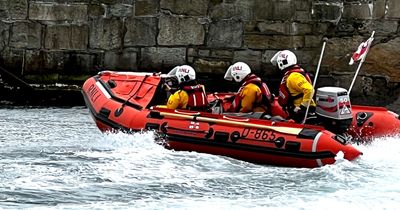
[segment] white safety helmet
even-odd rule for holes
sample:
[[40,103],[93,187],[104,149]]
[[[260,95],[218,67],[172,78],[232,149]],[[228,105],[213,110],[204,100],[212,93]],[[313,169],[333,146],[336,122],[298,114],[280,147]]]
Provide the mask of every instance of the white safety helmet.
[[241,82],[245,77],[251,73],[251,69],[250,68],[246,63],[242,62],[236,62],[236,63],[230,66],[227,71],[224,77],[225,80],[229,80],[230,81],[234,80],[237,82]]
[[296,55],[292,52],[288,50],[284,50],[278,52],[272,57],[270,61],[273,65],[277,65],[280,70],[283,70],[293,65],[297,64],[297,60]]
[[196,79],[196,75],[195,71],[191,66],[187,65],[183,65],[181,66],[177,66],[168,73],[169,76],[176,76],[178,80],[178,83],[186,82],[191,80],[195,80]]

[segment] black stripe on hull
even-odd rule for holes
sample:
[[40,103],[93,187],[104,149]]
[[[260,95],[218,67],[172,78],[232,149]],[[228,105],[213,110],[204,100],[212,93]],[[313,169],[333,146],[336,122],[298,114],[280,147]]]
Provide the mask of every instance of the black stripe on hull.
[[329,151],[317,152],[294,152],[281,149],[262,147],[244,144],[227,142],[217,142],[212,140],[197,138],[190,137],[190,138],[183,136],[175,135],[171,135],[167,134],[167,141],[173,141],[185,143],[189,143],[195,145],[203,145],[213,147],[220,147],[251,152],[266,154],[279,156],[283,156],[295,158],[308,159],[317,159],[334,158],[336,155]]

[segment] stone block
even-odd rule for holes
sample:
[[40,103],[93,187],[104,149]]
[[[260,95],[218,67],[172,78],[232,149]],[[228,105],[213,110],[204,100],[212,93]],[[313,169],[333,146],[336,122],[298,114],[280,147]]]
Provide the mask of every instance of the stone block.
[[27,0],[0,0],[0,19],[22,20],[27,18],[28,4]]
[[29,8],[29,19],[33,20],[56,21],[63,21],[82,22],[86,22],[88,17],[88,6],[85,4],[59,4],[49,3],[35,2],[31,2]]
[[18,49],[6,48],[2,50],[0,54],[0,65],[1,65],[11,72],[16,75],[22,75],[23,73],[23,67],[24,55],[25,49]]
[[400,1],[396,0],[387,0],[387,12],[386,17],[389,18],[400,18]]
[[359,32],[362,33],[368,34],[372,33],[372,31],[376,30],[376,36],[387,36],[392,34],[396,34],[397,30],[399,24],[398,21],[390,20],[375,20],[373,21],[369,21],[365,22],[363,26],[358,29]]
[[349,20],[341,20],[337,25],[336,29],[336,33],[339,34],[351,34],[355,32],[356,30],[355,25],[355,21]]
[[304,47],[304,37],[300,36],[295,36],[273,35],[262,35],[253,34],[249,35],[245,35],[244,38],[244,46],[248,48],[255,49],[285,49],[300,48]]
[[135,13],[134,11],[135,16],[149,16],[149,15],[153,16],[157,14],[159,10],[159,7],[158,0],[137,0],[135,3]]
[[161,70],[161,68],[170,68],[179,65],[185,64],[186,62],[186,49],[184,48],[174,48],[154,47],[146,47],[141,49],[141,52],[140,67],[145,68],[158,68],[158,70]]
[[312,0],[295,0],[295,7],[296,11],[307,11],[307,12],[311,11]]
[[90,36],[89,41],[91,49],[103,49],[107,50],[120,48],[122,44],[122,24],[121,20],[117,19],[93,19],[90,23]]
[[314,22],[313,25],[313,30],[312,28],[313,34],[319,34],[328,35],[334,33],[337,29],[337,25],[335,23],[329,22]]
[[261,67],[262,53],[261,51],[249,50],[242,50],[238,51],[235,51],[234,54],[233,62],[240,62],[238,61],[244,62],[248,64],[252,70],[260,70]]
[[324,21],[336,23],[340,21],[341,17],[342,17],[343,3],[339,2],[335,2],[315,1],[317,2],[313,2],[312,7],[312,18],[317,21],[319,21],[326,22]]
[[386,9],[386,0],[375,0],[377,1],[373,1],[373,18],[375,19],[379,19],[384,18]]
[[126,31],[126,33],[124,39],[124,45],[127,46],[152,46],[156,45],[157,25],[157,18],[153,17],[142,17],[140,18],[128,18],[125,23]]
[[106,9],[107,9],[105,5],[103,4],[89,4],[88,7],[88,16],[91,18],[98,18],[102,17],[106,15]]
[[97,69],[94,68],[97,66],[102,66],[102,62],[103,54],[102,52],[94,52],[82,53],[69,51],[64,53],[64,67],[62,72],[60,72],[61,74],[68,75],[73,75],[92,74],[97,73]]
[[209,16],[214,20],[227,19],[234,18],[232,19],[245,20],[251,20],[253,16],[252,7],[252,5],[247,1],[238,1],[237,3],[233,4],[222,3],[220,4],[215,5],[210,8],[210,12]]
[[2,21],[0,21],[0,52],[8,46],[9,40],[9,36],[10,24],[6,23]]
[[192,16],[206,16],[208,8],[209,1],[207,0],[198,0],[194,1],[190,0],[161,0],[160,3],[160,8],[163,9],[171,11],[174,14],[178,14]]
[[314,48],[322,46],[323,40],[322,41],[323,37],[322,35],[309,35],[304,37],[304,47],[307,48]]
[[262,21],[264,22],[257,22],[254,28],[256,32],[257,31],[258,31],[263,34],[271,34],[269,35],[278,34],[282,34],[289,33],[288,24],[281,22],[268,22]]
[[205,50],[201,49],[198,51],[198,55],[201,57],[209,57],[210,55],[210,50]]
[[233,59],[234,53],[233,51],[229,50],[212,50],[210,56],[211,57],[225,59],[231,59],[229,60]]
[[271,58],[280,50],[267,50],[263,51],[263,52],[261,56],[261,62],[264,63],[270,63]]
[[[274,43],[278,40],[275,38],[274,40],[274,35],[262,35],[254,34],[244,35],[244,47],[250,48],[253,49],[280,49],[281,47],[282,46],[277,43]],[[289,43],[288,38],[285,38],[285,40],[287,44]]]
[[312,34],[313,32],[313,26],[312,24],[300,23],[293,22],[291,23],[287,23],[287,24],[289,28],[289,34],[292,35],[299,35]]
[[104,66],[106,69],[115,70],[129,71],[133,71],[137,70],[137,62],[138,50],[136,49],[131,49],[127,48],[129,49],[125,49],[121,52],[106,51],[104,61]]
[[46,49],[57,50],[61,49],[72,50],[83,50],[87,49],[88,42],[88,38],[89,30],[87,25],[48,25],[46,30],[45,41],[44,41]]
[[233,58],[233,50],[227,50],[207,49],[201,49],[189,48],[187,52],[188,59],[189,63],[193,63],[193,61],[196,57],[196,59],[200,58],[209,59],[217,59],[230,60],[230,62]]
[[253,6],[252,10],[253,12],[253,19],[258,21],[258,20],[262,21],[263,20],[290,20],[294,17],[295,11],[295,4],[293,1],[281,0],[255,0]]
[[158,26],[159,28],[159,34],[157,38],[158,44],[161,45],[203,45],[204,43],[205,31],[203,25],[199,23],[197,18],[186,18],[167,16],[160,17]]
[[295,13],[295,17],[294,17],[296,21],[301,21],[306,22],[311,21],[311,15],[310,11],[296,11]]
[[41,41],[42,27],[39,23],[27,21],[19,21],[13,23],[11,30],[10,45],[11,47],[20,48],[39,49],[41,46]]
[[8,19],[9,17],[8,4],[7,0],[0,0],[0,19]]
[[305,40],[304,42],[304,36],[292,36],[291,39],[291,47],[295,49],[299,48],[303,48],[305,44],[304,45]]
[[8,8],[11,20],[12,19],[25,19],[27,18],[28,10],[28,0],[11,0],[13,1],[8,1],[9,3],[9,8]]
[[270,1],[260,0],[256,0],[253,4],[251,10],[252,8],[253,14],[253,20],[259,21],[268,20],[273,20],[273,12],[274,8],[273,7],[273,3]]
[[400,52],[400,38],[398,37],[383,43],[375,43],[371,48],[367,56],[365,63],[362,68],[362,71],[373,75],[377,75],[375,74],[386,76],[391,82],[395,82],[400,83],[400,76],[399,72],[400,60],[398,59]]
[[298,64],[302,66],[304,68],[308,71],[313,72],[315,72],[315,68],[308,68],[306,69],[306,66],[311,66],[313,67],[317,65],[321,50],[322,46],[322,43],[317,49],[303,50],[293,50],[297,58]]
[[291,20],[294,16],[296,8],[295,7],[295,1],[282,0],[278,0],[273,3],[273,19],[276,20]]
[[243,24],[241,21],[233,20],[220,20],[222,21],[214,22],[210,25],[208,38],[207,39],[207,46],[214,48],[238,48],[242,46],[243,34]]
[[346,3],[348,4],[344,4],[343,13],[343,18],[352,19],[356,19],[367,20],[372,19],[373,15],[373,6],[372,4],[364,3]]
[[61,71],[64,69],[64,53],[61,51],[55,51],[35,50],[27,50],[26,52],[25,67],[24,73],[27,74],[34,74],[53,73]]
[[294,22],[286,22],[266,21],[253,21],[249,22],[245,22],[245,32],[272,35],[299,35],[310,34],[314,32],[313,29],[313,24],[300,23]]
[[197,56],[198,54],[198,50],[195,48],[188,48],[187,51],[187,56]]
[[230,65],[230,62],[228,61],[212,59],[199,58],[194,60],[193,66],[196,70],[197,72],[202,73],[208,73],[224,75],[226,71]]
[[112,4],[114,5],[110,5],[109,10],[109,15],[112,17],[130,17],[133,15],[133,11],[134,9],[133,5],[129,4]]
[[[108,0],[39,0],[41,2],[48,3],[56,3],[63,4],[78,3],[87,4],[92,3],[96,3],[96,1],[106,2]],[[34,1],[39,1],[37,0],[33,0]],[[31,1],[33,1],[31,0],[29,0]]]

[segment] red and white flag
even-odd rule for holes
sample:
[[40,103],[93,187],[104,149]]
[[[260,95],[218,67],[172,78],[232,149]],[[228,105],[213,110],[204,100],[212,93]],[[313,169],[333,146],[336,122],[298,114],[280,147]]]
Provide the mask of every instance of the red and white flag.
[[374,40],[373,35],[374,35],[374,31],[370,38],[366,41],[361,43],[358,48],[356,52],[354,52],[350,60],[349,65],[351,65],[360,60],[364,61],[366,56],[368,52],[372,42]]

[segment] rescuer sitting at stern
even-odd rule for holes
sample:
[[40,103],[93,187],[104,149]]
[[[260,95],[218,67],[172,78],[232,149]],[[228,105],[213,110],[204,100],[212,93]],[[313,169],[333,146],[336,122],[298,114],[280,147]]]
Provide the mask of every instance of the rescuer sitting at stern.
[[310,78],[307,72],[298,65],[297,64],[297,59],[294,53],[288,50],[278,51],[272,58],[271,61],[272,64],[277,66],[283,73],[283,77],[280,84],[279,91],[278,101],[279,103],[289,115],[289,118],[295,120],[295,122],[300,123],[304,120],[305,113],[308,106],[309,106],[309,111],[307,117],[306,122],[310,123],[315,120],[316,117],[315,112],[316,108],[316,104],[312,98],[314,93],[314,89]]

